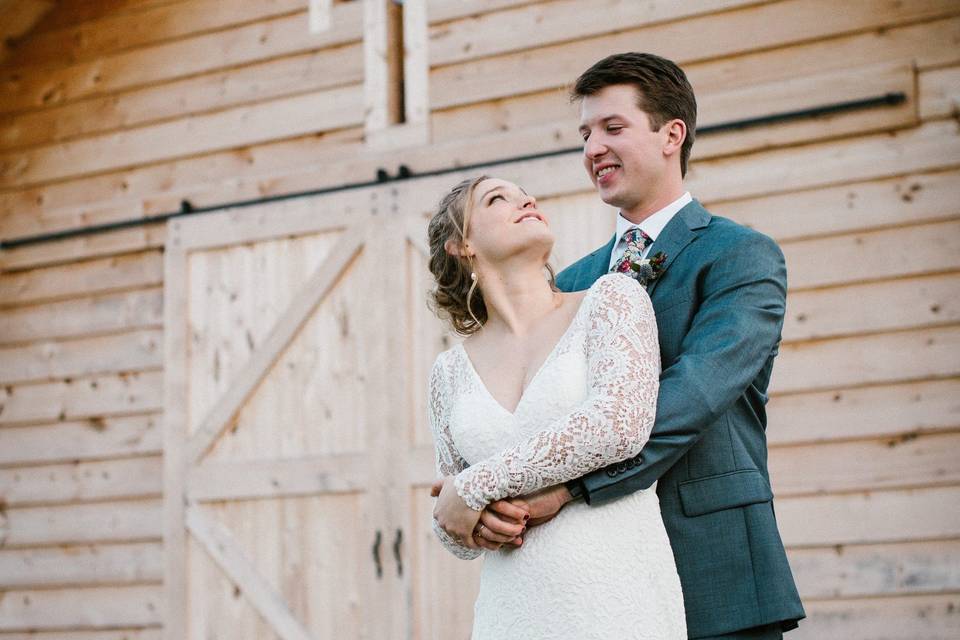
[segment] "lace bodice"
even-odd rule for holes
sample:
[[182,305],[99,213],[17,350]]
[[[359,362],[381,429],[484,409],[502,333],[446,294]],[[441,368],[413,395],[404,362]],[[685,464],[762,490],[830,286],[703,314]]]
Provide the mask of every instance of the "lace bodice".
[[[621,274],[609,274],[596,281],[584,298],[574,320],[525,389],[514,412],[508,412],[490,395],[460,344],[438,355],[431,373],[429,387],[430,422],[435,441],[437,473],[442,476],[454,475],[457,492],[472,509],[480,510],[494,500],[526,494],[545,487],[555,485],[637,455],[649,437],[655,415],[660,367],[658,339],[652,306],[644,289],[634,280]],[[462,546],[447,535],[434,520],[434,530],[447,548],[461,558],[476,557],[480,553]]]

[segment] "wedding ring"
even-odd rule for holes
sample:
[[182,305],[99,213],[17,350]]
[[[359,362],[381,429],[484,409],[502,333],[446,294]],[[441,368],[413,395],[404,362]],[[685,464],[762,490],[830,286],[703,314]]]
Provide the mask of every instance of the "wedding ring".
[[475,538],[476,537],[480,537],[482,530],[484,526],[482,523],[480,523],[474,533]]

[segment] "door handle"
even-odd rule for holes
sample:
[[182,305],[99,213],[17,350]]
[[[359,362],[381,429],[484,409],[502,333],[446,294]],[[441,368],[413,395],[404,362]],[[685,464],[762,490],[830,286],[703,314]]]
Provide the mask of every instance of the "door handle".
[[401,553],[401,546],[403,535],[402,528],[397,528],[395,539],[393,545],[393,552],[397,567],[397,571],[398,577],[402,577],[403,573],[403,565]]
[[376,571],[376,577],[381,580],[383,571],[380,556],[380,545],[382,538],[382,533],[379,529],[376,530],[374,542],[372,548],[372,553]]

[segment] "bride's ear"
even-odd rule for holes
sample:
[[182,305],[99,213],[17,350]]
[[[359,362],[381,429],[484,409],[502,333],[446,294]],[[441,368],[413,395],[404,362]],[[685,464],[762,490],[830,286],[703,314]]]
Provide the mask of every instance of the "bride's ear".
[[462,244],[452,237],[446,240],[444,247],[447,254],[453,256],[466,257],[471,255],[468,245]]

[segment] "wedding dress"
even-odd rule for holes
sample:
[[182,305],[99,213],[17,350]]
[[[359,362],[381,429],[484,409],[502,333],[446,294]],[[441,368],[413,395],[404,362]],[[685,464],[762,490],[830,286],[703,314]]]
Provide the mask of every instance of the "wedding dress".
[[[508,411],[488,392],[461,344],[438,355],[430,376],[430,419],[436,446],[438,475],[457,475],[455,485],[459,495],[475,510],[499,499],[526,494],[636,456],[648,438],[654,419],[660,362],[653,310],[646,293],[635,280],[621,274],[609,274],[598,279],[584,298],[572,322],[525,389],[514,411]],[[434,530],[446,548],[463,560],[484,555],[479,594],[474,609],[473,640],[516,638],[539,640],[619,638],[686,640],[686,633],[680,584],[654,486],[601,505],[590,506],[580,501],[567,504],[553,520],[527,530],[522,547],[480,552],[461,545],[433,522]]]

